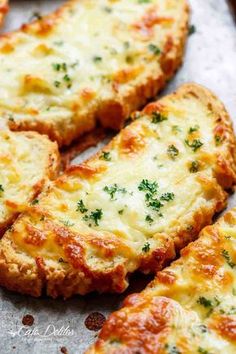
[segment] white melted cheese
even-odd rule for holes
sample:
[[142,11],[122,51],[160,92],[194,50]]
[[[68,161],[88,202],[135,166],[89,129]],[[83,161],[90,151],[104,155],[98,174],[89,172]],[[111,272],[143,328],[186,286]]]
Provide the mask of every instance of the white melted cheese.
[[[121,79],[119,90],[119,95],[123,95],[130,88],[152,74],[160,72],[159,54],[154,54],[155,48],[162,50],[168,34],[173,36],[178,31],[185,2],[173,0],[152,0],[142,3],[137,0],[110,0],[82,1],[72,1],[68,9],[63,11],[50,32],[43,35],[36,34],[34,30],[22,31],[11,34],[9,38],[3,39],[0,43],[0,113],[6,119],[13,119],[17,122],[21,120],[58,122],[58,126],[64,122],[69,123],[76,119],[74,104],[76,103],[81,114],[88,109],[88,102],[83,97],[82,90],[91,90],[93,97],[92,106],[99,106],[102,101],[114,97],[112,84],[121,71],[132,69],[132,76]],[[145,13],[153,8],[157,9],[157,15],[168,20],[153,26],[153,33],[150,38],[144,31],[134,29],[134,24],[140,23]],[[150,49],[150,45],[154,45],[154,49]]]
[[[183,225],[191,227],[193,213],[202,208],[212,208],[215,202],[214,198],[215,184],[211,187],[204,187],[201,180],[215,183],[213,176],[213,170],[216,159],[216,149],[213,128],[214,121],[209,111],[199,101],[186,99],[168,104],[167,120],[156,124],[152,123],[150,117],[144,116],[128,127],[134,136],[142,138],[144,145],[139,152],[130,155],[122,151],[121,142],[124,136],[124,131],[115,138],[109,150],[109,161],[102,160],[103,153],[97,158],[89,160],[87,165],[97,169],[105,167],[105,171],[97,174],[92,179],[82,178],[72,173],[66,176],[65,181],[54,187],[48,196],[41,199],[39,205],[50,213],[51,217],[57,222],[63,223],[79,234],[89,234],[93,229],[103,239],[110,238],[104,232],[110,232],[126,244],[137,254],[142,254],[144,245],[148,241],[151,249],[155,249],[161,241],[157,233],[165,233],[171,235],[183,229]],[[158,212],[152,209],[145,200],[146,191],[139,191],[139,185],[144,180],[158,184],[157,192],[154,197],[161,201],[163,205]],[[185,140],[196,138],[203,144],[196,152],[186,144]],[[173,160],[168,153],[168,148],[172,145],[178,149],[178,155]],[[196,161],[201,165],[196,173],[189,172],[192,161]],[[95,210],[101,210],[102,214],[96,223],[90,216]],[[173,200],[165,201],[161,200],[161,196],[166,193],[173,193]],[[104,189],[114,187],[116,183],[118,190],[113,196]],[[77,203],[82,200],[87,212],[80,212]],[[190,128],[197,129],[193,133],[189,133]],[[42,248],[41,253],[48,252]],[[147,216],[153,220],[146,220]]]

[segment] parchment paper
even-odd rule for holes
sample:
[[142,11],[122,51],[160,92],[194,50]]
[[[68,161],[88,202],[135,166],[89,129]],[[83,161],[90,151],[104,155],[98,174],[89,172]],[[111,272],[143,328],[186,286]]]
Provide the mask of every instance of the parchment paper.
[[[66,301],[44,298],[36,299],[16,294],[0,289],[0,353],[7,354],[11,353],[24,354],[66,353],[65,347],[70,354],[81,354],[95,340],[96,332],[90,331],[84,326],[84,321],[89,314],[94,311],[102,312],[105,316],[119,307],[121,301],[128,292],[138,291],[144,287],[145,283],[149,282],[150,278],[137,274],[132,277],[130,289],[124,295],[102,295],[92,294],[85,297],[78,296]],[[236,121],[236,29],[233,17],[225,0],[190,0],[192,8],[192,22],[196,27],[196,33],[189,37],[184,65],[173,80],[169,84],[164,93],[170,92],[184,82],[194,81],[204,85],[213,90],[224,102],[232,117]],[[18,28],[20,24],[29,20],[34,12],[47,13],[63,2],[58,0],[33,1],[27,0],[12,1],[10,13],[2,31]],[[27,314],[33,315],[35,321],[33,327],[26,327],[22,325],[22,317]],[[88,153],[83,153],[79,160],[85,158],[97,149],[89,149]],[[236,196],[231,196],[229,206],[236,205]]]

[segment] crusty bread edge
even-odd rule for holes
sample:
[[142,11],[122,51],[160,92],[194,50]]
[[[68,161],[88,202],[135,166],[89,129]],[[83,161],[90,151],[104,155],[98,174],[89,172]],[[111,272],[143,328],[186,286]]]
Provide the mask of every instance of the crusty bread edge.
[[[44,143],[47,156],[47,160],[45,168],[44,178],[37,182],[32,188],[32,194],[29,196],[28,201],[29,203],[33,200],[39,195],[42,190],[44,186],[49,180],[53,180],[57,177],[59,173],[60,161],[60,157],[57,143],[50,141],[46,135],[42,135],[36,132],[28,131],[30,132],[13,132],[13,134],[17,134],[43,141]],[[4,223],[0,223],[0,237],[2,237],[4,233],[7,229],[9,227],[13,224],[19,213],[13,213]]]

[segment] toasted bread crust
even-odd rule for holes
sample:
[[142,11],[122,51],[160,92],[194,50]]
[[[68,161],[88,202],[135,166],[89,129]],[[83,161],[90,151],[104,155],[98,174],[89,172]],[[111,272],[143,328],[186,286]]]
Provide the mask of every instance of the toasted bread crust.
[[103,327],[96,342],[86,353],[91,354],[121,354],[135,354],[140,347],[143,354],[169,354],[172,348],[174,353],[220,353],[223,347],[226,354],[231,354],[235,353],[236,337],[235,284],[236,251],[235,247],[236,227],[236,208],[228,212],[215,224],[203,229],[198,240],[190,244],[181,251],[181,257],[169,267],[158,273],[156,277],[142,293],[130,295],[124,302],[123,308],[109,316],[108,320]]
[[[36,108],[33,99],[29,96],[29,103],[27,108],[21,107],[17,100],[12,108],[0,101],[0,109],[1,115],[7,118],[12,113],[15,119],[7,122],[12,130],[35,130],[43,134],[47,134],[51,140],[56,140],[59,145],[68,145],[76,138],[84,133],[92,130],[98,120],[105,128],[120,129],[131,112],[143,106],[148,100],[156,95],[173,75],[181,63],[188,30],[189,9],[186,0],[182,0],[178,5],[173,4],[177,11],[176,18],[169,18],[167,9],[165,11],[166,17],[161,17],[162,13],[160,9],[165,1],[161,0],[152,5],[132,4],[138,9],[144,5],[144,11],[138,21],[130,26],[135,28],[134,37],[141,33],[148,33],[150,38],[145,34],[141,42],[147,47],[143,54],[138,59],[140,63],[150,50],[148,46],[152,46],[152,50],[159,50],[158,35],[151,32],[156,25],[161,26],[163,21],[164,34],[165,38],[161,41],[162,52],[153,57],[149,63],[142,67],[135,66],[131,68],[121,63],[119,69],[108,73],[111,77],[108,91],[105,95],[93,89],[93,82],[85,88],[72,93],[68,103],[68,98],[63,96],[58,107],[53,103],[53,108],[63,108],[68,114],[68,118],[62,119],[56,111],[54,115],[43,117],[48,107],[40,106]],[[53,35],[60,23],[68,20],[68,13],[76,12],[79,7],[86,6],[86,1],[71,0],[54,13],[30,24],[23,26],[21,30],[2,36],[1,41],[0,55],[14,57],[26,40],[35,41],[35,49],[32,44],[26,51],[30,54],[33,50],[53,51],[50,40],[56,41]],[[39,90],[43,96],[45,90],[51,96],[57,95],[56,89],[51,87],[47,76],[38,76],[42,71],[49,70],[45,65],[40,64],[36,74],[29,71],[24,74],[23,84],[16,85],[17,93],[19,90],[22,100],[34,91],[36,98]],[[108,2],[100,0],[92,5],[106,8]],[[60,57],[53,56],[54,63],[61,61]],[[32,54],[26,60],[30,61],[35,59]],[[170,21],[170,31],[164,21]],[[116,10],[116,4],[108,3],[112,7]],[[46,102],[49,96],[45,95]],[[45,60],[49,61],[47,55]],[[43,44],[39,43],[41,39]]]
[[[34,132],[11,132],[3,129],[0,133],[0,144],[1,148],[0,155],[0,162],[1,170],[0,174],[1,194],[0,199],[1,207],[0,230],[0,236],[2,236],[6,230],[14,221],[19,214],[27,209],[30,202],[36,198],[42,190],[45,184],[49,181],[55,179],[58,175],[60,159],[57,144],[50,141],[47,137]],[[37,177],[35,177],[35,171],[37,171]],[[7,146],[3,147],[5,143]],[[37,162],[36,166],[33,165]]]
[[[127,127],[101,152],[81,165],[70,167],[41,197],[38,205],[29,208],[28,212],[20,216],[10,231],[5,234],[1,242],[0,271],[0,284],[10,289],[35,296],[40,296],[45,287],[48,295],[53,297],[62,296],[66,298],[74,294],[83,294],[95,290],[102,292],[123,292],[128,285],[127,275],[137,269],[147,272],[155,272],[166,266],[175,256],[176,251],[182,248],[196,237],[202,228],[210,223],[213,215],[223,209],[226,204],[227,194],[224,190],[232,187],[236,180],[235,153],[235,142],[231,123],[229,117],[222,104],[209,91],[198,85],[186,84],[175,93],[147,106],[141,113],[141,117]],[[153,214],[149,198],[157,206],[158,200],[146,193],[147,210],[143,197],[142,187],[137,185],[148,176],[151,183],[156,177],[161,187],[164,180],[170,190],[163,189],[162,201],[158,214]],[[152,154],[162,152],[167,171],[161,175],[154,164],[147,176],[146,170],[153,160]],[[180,157],[166,155],[166,147],[173,146],[173,142],[178,146]],[[125,184],[134,176],[131,170],[143,165],[143,169],[129,186]],[[162,221],[168,224],[160,230],[156,225],[152,232],[146,221],[161,223]],[[194,158],[199,160],[200,171],[191,171],[189,164]],[[172,132],[176,119],[183,130],[179,137]],[[121,184],[117,177],[126,162],[125,174]],[[120,212],[122,200],[130,205],[128,209]],[[148,188],[156,195],[157,184],[153,182]],[[204,140],[203,147],[198,146],[196,151],[192,144]],[[112,177],[112,182],[117,182],[112,189],[106,183]],[[149,218],[143,221],[143,212],[150,212]],[[127,198],[139,198],[130,203]],[[198,121],[200,127],[190,126]],[[133,243],[133,237],[139,228],[136,237]],[[107,192],[112,193],[110,201]],[[187,130],[188,141],[184,138]],[[106,217],[107,213],[116,213]],[[146,166],[145,159],[150,159]],[[183,209],[179,214],[180,204]],[[175,192],[177,200],[173,201]],[[159,214],[163,209],[163,217]],[[101,219],[101,227],[97,220]],[[131,231],[124,229],[128,226]],[[132,223],[137,218],[133,227]]]

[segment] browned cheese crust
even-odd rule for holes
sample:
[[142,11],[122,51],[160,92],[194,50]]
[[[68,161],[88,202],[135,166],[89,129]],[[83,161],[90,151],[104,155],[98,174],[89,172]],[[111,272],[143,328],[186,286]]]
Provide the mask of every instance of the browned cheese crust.
[[118,311],[110,315],[102,330],[96,343],[85,353],[90,354],[168,354],[172,353],[185,354],[200,354],[217,353],[234,354],[236,349],[236,223],[236,209],[232,209],[214,225],[203,229],[198,240],[190,244],[181,251],[181,258],[161,272],[157,273],[156,277],[144,291],[139,294],[130,295],[125,301],[123,307]]
[[31,206],[27,212],[21,215],[9,231],[3,237],[0,244],[0,284],[12,290],[39,297],[45,289],[47,294],[53,297],[62,296],[66,298],[74,294],[83,294],[96,290],[100,292],[123,292],[128,284],[128,275],[138,269],[146,273],[159,271],[177,256],[175,252],[197,237],[200,230],[211,222],[212,216],[224,208],[227,200],[227,194],[224,190],[232,187],[235,182],[235,142],[231,122],[223,105],[213,94],[203,87],[193,84],[186,84],[174,93],[148,105],[143,111],[133,114],[137,119],[123,130],[99,153],[81,165],[71,167],[42,194],[37,205]]
[[[20,30],[2,36],[0,41],[1,77],[7,72],[8,81],[1,81],[0,86],[9,99],[4,101],[0,99],[0,116],[15,130],[34,130],[47,135],[61,145],[69,145],[73,139],[93,129],[98,121],[105,127],[119,130],[132,111],[141,107],[151,98],[155,96],[176,71],[182,61],[188,29],[189,10],[186,0],[154,0],[150,3],[121,0],[117,1],[105,0],[90,1],[71,0],[54,13],[30,24],[24,25]],[[88,28],[86,34],[82,33],[84,27]]]

